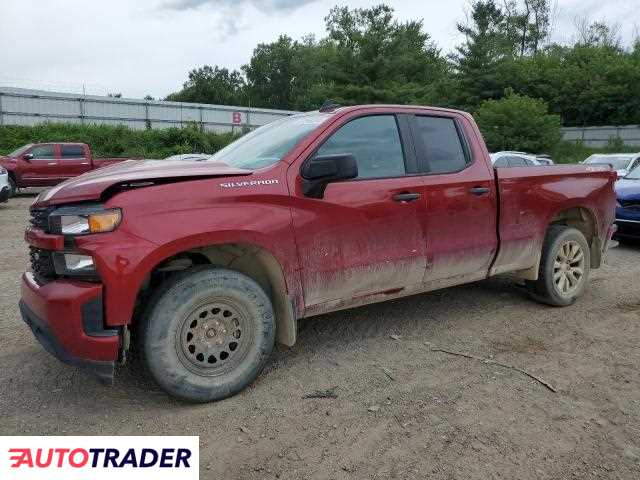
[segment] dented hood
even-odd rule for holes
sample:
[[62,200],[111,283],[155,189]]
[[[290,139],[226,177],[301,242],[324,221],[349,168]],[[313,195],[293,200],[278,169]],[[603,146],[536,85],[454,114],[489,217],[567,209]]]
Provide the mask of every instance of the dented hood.
[[98,169],[68,180],[46,191],[42,192],[36,201],[36,205],[58,204],[94,200],[98,200],[105,191],[111,187],[123,185],[157,181],[183,180],[190,179],[249,175],[253,171],[232,167],[222,162],[204,161],[195,161],[137,160],[128,160],[114,165]]

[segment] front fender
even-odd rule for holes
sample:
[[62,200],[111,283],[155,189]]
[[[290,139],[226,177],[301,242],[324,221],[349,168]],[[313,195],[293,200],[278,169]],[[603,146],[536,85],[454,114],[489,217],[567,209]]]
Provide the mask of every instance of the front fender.
[[212,189],[220,180],[207,179],[159,186],[121,193],[109,199],[104,206],[122,208],[123,220],[117,230],[109,234],[86,237],[78,247],[94,253],[98,270],[105,281],[106,303],[106,321],[109,326],[123,325],[130,323],[138,294],[145,280],[158,264],[179,253],[204,247],[228,244],[245,244],[254,245],[270,253],[282,268],[288,293],[297,299],[302,298],[298,267],[297,252],[293,236],[291,215],[286,187],[277,185],[264,188],[282,189],[269,195],[246,195],[227,198],[212,194]]

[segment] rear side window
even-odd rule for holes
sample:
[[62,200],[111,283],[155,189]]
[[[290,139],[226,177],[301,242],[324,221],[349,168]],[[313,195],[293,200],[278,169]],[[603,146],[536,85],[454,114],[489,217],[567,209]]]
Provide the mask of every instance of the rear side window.
[[84,158],[84,147],[80,145],[62,145],[61,148],[61,159],[71,159]]
[[506,167],[508,167],[508,158],[506,157],[499,157],[493,164],[493,166],[497,168]]
[[414,120],[416,141],[418,150],[421,151],[429,173],[447,173],[461,171],[467,164],[467,159],[463,145],[454,120],[450,118],[440,117],[421,116],[415,115]]
[[512,167],[516,167],[527,166],[528,164],[527,160],[521,157],[515,156],[510,156],[509,159],[509,165]]
[[54,145],[44,145],[42,146],[38,146],[33,148],[30,153],[32,154],[34,159],[55,159],[54,149]]
[[316,155],[347,154],[354,154],[358,167],[358,178],[377,178],[405,176],[405,167],[403,151],[395,116],[391,115],[377,115],[355,119],[344,125],[325,141],[318,151]]

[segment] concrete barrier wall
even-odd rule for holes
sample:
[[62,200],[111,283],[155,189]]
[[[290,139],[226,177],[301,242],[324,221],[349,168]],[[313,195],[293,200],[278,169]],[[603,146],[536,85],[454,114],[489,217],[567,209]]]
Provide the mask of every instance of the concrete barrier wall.
[[95,96],[13,88],[0,88],[0,125],[34,125],[46,122],[88,124],[125,125],[134,129],[180,127],[195,122],[208,131],[219,132],[239,131],[245,128],[252,129],[297,112],[267,109],[187,103],[143,100]]
[[562,129],[564,140],[573,142],[582,141],[586,146],[593,147],[603,147],[607,145],[611,139],[619,138],[627,145],[640,147],[640,125],[630,125],[628,126],[614,126],[592,127],[567,127]]

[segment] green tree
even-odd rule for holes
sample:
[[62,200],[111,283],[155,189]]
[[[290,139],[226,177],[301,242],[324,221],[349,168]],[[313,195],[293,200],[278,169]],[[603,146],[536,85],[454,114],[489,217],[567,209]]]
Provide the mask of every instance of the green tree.
[[247,92],[253,106],[286,109],[306,109],[318,107],[312,104],[312,97],[311,93],[318,84],[322,83],[322,74],[324,67],[322,47],[317,44],[312,36],[305,37],[301,42],[296,41],[282,34],[275,43],[259,44],[254,51],[250,62],[242,67],[247,79]]
[[472,110],[484,100],[500,98],[503,94],[504,84],[500,80],[498,73],[502,62],[511,57],[513,48],[513,39],[505,25],[506,17],[493,0],[478,0],[472,4],[470,20],[467,24],[458,24],[457,30],[465,36],[464,43],[456,48],[456,53],[451,56],[459,83],[458,98],[458,103],[464,108]]
[[509,150],[519,150],[537,153],[549,152],[556,146],[561,139],[561,123],[559,115],[549,113],[547,104],[541,100],[518,95],[509,91],[507,96],[500,100],[488,100],[482,103],[475,114],[475,118],[483,134],[488,147],[490,151]]
[[640,122],[640,57],[633,52],[606,46],[578,44],[571,47],[552,45],[537,55],[517,59],[502,66],[501,78],[506,79],[502,84],[513,88],[517,93],[546,100],[553,112],[560,114],[564,125],[636,124]]
[[378,5],[371,8],[350,10],[346,7],[334,7],[325,19],[329,36],[321,44],[334,54],[329,56],[325,80],[327,96],[345,104],[386,102],[403,103],[426,103],[435,98],[438,84],[445,79],[448,73],[448,65],[438,49],[424,30],[422,21],[415,20],[402,23],[394,19],[392,7],[384,5]]
[[236,70],[231,71],[226,68],[213,67],[206,65],[193,70],[189,73],[187,82],[184,83],[183,89],[178,92],[167,95],[166,100],[171,101],[203,103],[226,105],[245,105],[244,89],[245,83],[242,73]]
[[534,54],[538,52],[544,41],[548,38],[551,19],[551,12],[549,0],[504,0],[503,23],[502,28],[504,33],[509,40],[511,45],[513,54],[521,57],[528,54]]

